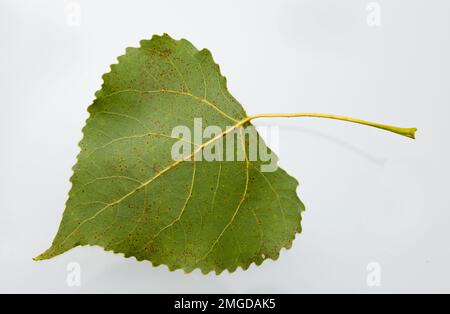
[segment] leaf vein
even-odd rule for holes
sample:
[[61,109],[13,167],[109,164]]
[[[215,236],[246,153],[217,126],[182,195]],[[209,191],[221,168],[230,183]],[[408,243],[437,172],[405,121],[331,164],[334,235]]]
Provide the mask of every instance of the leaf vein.
[[204,98],[194,95],[191,93],[187,92],[168,89],[150,90],[127,89],[116,91],[102,97],[105,98],[115,96],[115,95],[128,92],[142,93],[155,94],[173,94],[183,96],[190,97],[206,105],[211,107],[223,116],[230,120],[234,122],[240,122],[222,110],[210,101]]

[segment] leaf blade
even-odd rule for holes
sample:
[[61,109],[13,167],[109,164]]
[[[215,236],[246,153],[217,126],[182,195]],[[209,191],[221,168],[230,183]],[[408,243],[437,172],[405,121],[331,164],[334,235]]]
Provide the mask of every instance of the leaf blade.
[[[199,267],[205,274],[211,271],[220,273],[224,270],[234,271],[239,266],[246,270],[251,263],[259,264],[267,258],[277,259],[281,248],[289,248],[296,234],[301,232],[301,213],[305,208],[296,195],[297,181],[280,169],[269,174],[257,173],[261,161],[199,162],[187,160],[173,162],[169,150],[175,139],[169,133],[175,125],[187,125],[192,131],[194,118],[201,117],[209,125],[217,125],[225,130],[219,139],[243,124],[249,125],[244,109],[227,90],[225,80],[208,50],[199,51],[186,40],[175,41],[165,34],[142,42],[140,48],[128,48],[126,55],[118,58],[119,63],[111,67],[111,72],[103,76],[104,84],[89,109],[90,115],[83,130],[84,136],[80,145],[81,151],[71,180],[73,184],[60,227],[51,248],[37,258],[39,260],[51,258],[79,245],[99,245],[108,250],[141,260],[150,260],[154,265],[165,264],[172,270],[181,268],[189,272]],[[218,139],[213,138],[196,147],[192,142],[194,154]],[[248,143],[243,142],[244,149],[248,149]]]

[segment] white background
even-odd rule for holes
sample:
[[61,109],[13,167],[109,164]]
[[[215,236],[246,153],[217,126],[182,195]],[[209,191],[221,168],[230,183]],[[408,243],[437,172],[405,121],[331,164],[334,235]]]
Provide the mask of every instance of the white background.
[[[448,189],[450,152],[448,142],[450,130],[450,1],[380,0],[381,27],[370,27],[367,22],[369,1],[229,1],[95,1],[91,0],[69,1],[2,0],[0,6],[0,83],[1,101],[0,124],[0,292],[68,292],[233,293],[356,292],[369,293],[392,292],[450,292],[450,193]],[[256,125],[280,125],[280,165],[301,182],[298,192],[307,207],[303,220],[303,231],[289,251],[283,251],[278,262],[267,261],[261,266],[229,274],[204,276],[198,271],[188,275],[109,253],[97,247],[78,248],[49,261],[37,263],[31,259],[49,246],[58,227],[70,186],[69,181],[87,111],[101,82],[101,76],[128,46],[137,46],[140,40],[165,32],[177,39],[186,38],[199,48],[208,47],[228,79],[230,92],[240,101],[249,113],[313,111],[348,115],[401,126],[420,128],[415,141],[378,130],[336,121],[306,119],[257,121]],[[72,261],[81,265],[81,287],[68,287],[66,266]],[[381,286],[369,286],[367,264],[377,262],[381,270]],[[81,10],[79,26],[73,16],[78,3]]]

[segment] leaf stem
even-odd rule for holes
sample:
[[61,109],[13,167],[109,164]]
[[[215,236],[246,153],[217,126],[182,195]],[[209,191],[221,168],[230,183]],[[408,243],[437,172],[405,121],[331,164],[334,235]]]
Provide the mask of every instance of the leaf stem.
[[400,127],[381,124],[354,118],[336,115],[329,114],[313,113],[295,113],[291,114],[259,114],[247,117],[246,119],[242,120],[243,124],[255,119],[262,118],[283,118],[306,117],[323,118],[339,120],[354,123],[365,125],[384,130],[398,134],[410,138],[415,139],[415,132],[418,130],[415,128],[402,128]]

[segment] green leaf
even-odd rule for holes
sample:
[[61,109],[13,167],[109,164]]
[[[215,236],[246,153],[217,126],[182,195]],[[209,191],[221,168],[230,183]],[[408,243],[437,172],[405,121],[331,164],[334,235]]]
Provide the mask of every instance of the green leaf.
[[208,50],[198,50],[187,40],[174,40],[166,34],[142,41],[139,48],[128,48],[125,55],[118,58],[118,64],[112,65],[110,73],[103,75],[104,82],[89,110],[90,116],[83,131],[84,137],[80,144],[81,150],[71,179],[72,185],[60,227],[51,247],[35,260],[49,259],[78,246],[94,245],[141,260],[151,261],[155,265],[166,264],[170,270],[183,269],[188,272],[198,268],[204,273],[228,271],[232,272],[239,267],[246,269],[253,263],[260,264],[266,259],[277,259],[282,248],[290,248],[296,234],[301,232],[301,214],[304,208],[296,193],[297,181],[280,168],[273,172],[261,172],[262,160],[248,161],[249,142],[244,140],[246,159],[239,161],[197,161],[190,158],[174,161],[171,155],[172,146],[180,139],[171,135],[174,127],[184,125],[194,132],[194,118],[202,118],[205,125],[218,125],[224,132],[211,139],[189,144],[193,150],[192,157],[241,126],[248,126],[254,117],[248,117],[240,104],[227,90],[226,81]]
[[[296,193],[297,181],[279,168],[272,172],[263,172],[264,160],[260,154],[252,157],[251,140],[244,135],[243,127],[252,130],[251,121],[256,118],[299,117],[315,117],[340,120],[370,126],[415,139],[416,128],[403,128],[335,115],[315,113],[271,114],[247,115],[242,107],[227,90],[226,81],[207,49],[199,51],[186,40],[175,41],[166,34],[142,41],[140,48],[128,48],[126,54],[118,58],[119,63],[111,66],[111,72],[103,76],[104,84],[89,109],[90,115],[83,130],[84,136],[80,144],[81,149],[71,182],[72,187],[60,227],[51,247],[34,260],[50,259],[78,246],[97,245],[111,251],[151,262],[155,265],[166,264],[170,270],[183,269],[188,272],[198,268],[204,273],[228,271],[232,272],[239,267],[246,269],[253,263],[259,265],[266,259],[277,259],[282,248],[290,248],[296,234],[301,232],[301,214],[304,208]],[[218,126],[220,131],[210,134],[209,138],[180,138],[172,133],[180,125],[195,134],[196,122],[200,117],[205,126]],[[228,158],[209,161],[196,159],[208,151],[224,156],[228,151],[220,151],[221,145],[216,145],[225,138],[237,137],[238,144],[229,146],[226,140],[226,149],[231,148],[232,162]],[[181,142],[188,151],[182,158],[173,159],[172,149]],[[254,140],[261,148],[258,152],[269,150],[256,132]]]

